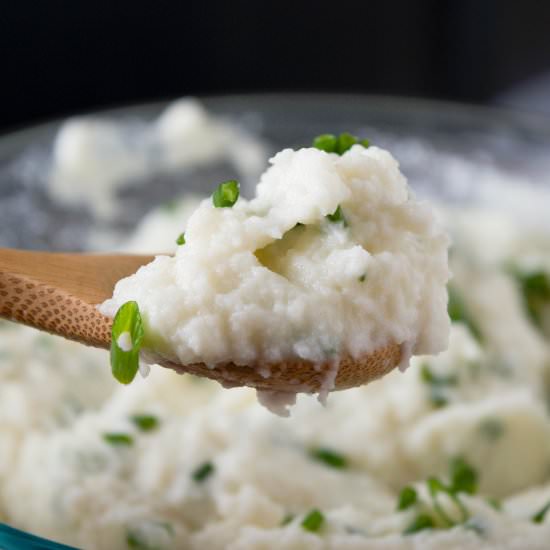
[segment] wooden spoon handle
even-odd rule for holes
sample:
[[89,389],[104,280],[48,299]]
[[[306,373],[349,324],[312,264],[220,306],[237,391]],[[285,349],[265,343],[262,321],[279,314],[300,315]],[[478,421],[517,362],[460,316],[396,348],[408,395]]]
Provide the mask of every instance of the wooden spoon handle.
[[96,347],[108,348],[110,344],[111,328],[111,319],[100,314],[95,306],[111,296],[114,286],[119,279],[134,272],[152,258],[140,256],[61,254],[4,249],[0,249],[0,317],[18,322]]
[[33,327],[96,347],[108,347],[110,340],[111,320],[101,314],[93,305],[83,302],[66,291],[38,281],[27,275],[0,269],[0,317],[28,325]]

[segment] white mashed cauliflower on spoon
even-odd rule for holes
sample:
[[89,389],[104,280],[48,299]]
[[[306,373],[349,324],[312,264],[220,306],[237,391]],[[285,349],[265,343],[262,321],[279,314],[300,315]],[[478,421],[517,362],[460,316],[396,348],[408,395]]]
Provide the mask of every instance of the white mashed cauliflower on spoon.
[[269,380],[272,365],[297,358],[321,365],[329,362],[334,366],[320,391],[325,393],[334,389],[340,360],[344,357],[359,359],[389,345],[400,345],[402,367],[406,366],[411,354],[435,354],[446,349],[449,330],[446,284],[449,278],[447,251],[449,240],[428,203],[416,200],[391,153],[377,147],[355,144],[341,155],[313,147],[296,150],[286,149],[273,156],[250,201],[238,196],[238,184],[233,181],[221,185],[214,197],[202,201],[187,223],[184,241],[174,256],[161,255],[133,275],[118,282],[112,298],[101,306],[102,313],[111,316],[127,301],[137,301],[145,330],[143,346],[160,358],[185,365],[201,363],[214,370],[220,365],[255,365],[265,380]]

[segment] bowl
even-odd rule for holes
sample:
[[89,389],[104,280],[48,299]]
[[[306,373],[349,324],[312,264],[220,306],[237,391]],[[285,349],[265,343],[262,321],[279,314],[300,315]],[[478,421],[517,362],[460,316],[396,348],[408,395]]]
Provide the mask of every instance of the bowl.
[[[417,194],[452,204],[484,203],[522,215],[528,221],[530,209],[537,202],[521,207],[499,192],[499,182],[506,180],[513,186],[536,189],[543,187],[550,188],[550,123],[540,116],[441,102],[355,95],[268,94],[264,95],[206,97],[200,100],[209,113],[229,122],[247,135],[255,136],[263,145],[263,157],[286,146],[296,147],[310,144],[313,136],[323,133],[349,131],[391,150],[397,158]],[[187,191],[208,193],[216,183],[237,170],[226,157],[193,166],[165,167],[160,162],[119,189],[120,198],[125,201],[124,214],[115,216],[100,217],[85,203],[73,205],[61,204],[48,193],[46,183],[53,167],[52,160],[56,137],[64,121],[56,120],[5,134],[0,140],[0,246],[52,250],[81,250],[90,248],[90,240],[98,230],[112,232],[123,238],[131,232],[136,220],[153,207],[167,202],[175,195]],[[133,135],[134,130],[141,136],[168,104],[164,102],[124,107],[93,113],[94,117],[118,121]],[[0,547],[6,550],[25,548],[70,548],[0,524]],[[253,167],[244,177],[252,182],[256,174]]]

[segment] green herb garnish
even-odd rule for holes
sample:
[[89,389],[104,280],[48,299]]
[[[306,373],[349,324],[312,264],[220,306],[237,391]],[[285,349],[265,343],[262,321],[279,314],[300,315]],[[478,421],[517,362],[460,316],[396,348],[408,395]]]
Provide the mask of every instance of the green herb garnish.
[[423,364],[421,367],[421,378],[425,383],[430,384],[444,386],[448,385],[453,386],[457,384],[458,380],[456,376],[452,375],[439,375],[433,372],[427,364]]
[[312,449],[310,452],[311,457],[320,462],[322,462],[326,465],[338,469],[343,469],[348,466],[348,462],[345,456],[333,450],[328,448],[320,447],[321,448]]
[[543,329],[543,311],[550,306],[550,275],[542,271],[536,271],[528,273],[522,273],[514,270],[514,274],[519,284],[522,293],[524,305],[530,319],[539,329]]
[[345,132],[337,136],[333,134],[323,134],[314,138],[312,145],[316,148],[329,153],[334,153],[341,155],[350,149],[354,144],[359,144],[366,148],[370,146],[369,140],[365,139],[361,140],[349,133]]
[[192,472],[191,476],[193,480],[200,483],[204,481],[211,475],[214,473],[214,465],[210,462],[205,462],[200,465]]
[[532,522],[539,524],[543,522],[547,513],[550,509],[550,501],[549,501],[535,514],[531,517]]
[[363,282],[365,282],[367,275],[366,273],[362,274],[358,279],[358,281],[362,283]]
[[327,215],[326,218],[330,221],[334,223],[343,223],[344,227],[347,227],[347,222],[343,214],[341,206],[338,206],[336,210],[331,214]]
[[[434,510],[439,516],[447,527],[455,526],[456,522],[445,512],[438,499],[438,493],[445,493],[455,501],[455,502],[462,510],[463,508],[462,504],[447,486],[441,482],[438,478],[432,477],[426,481],[430,497],[431,497]],[[468,519],[467,511],[465,515],[463,512],[463,520]]]
[[407,486],[402,489],[400,493],[397,508],[397,510],[404,510],[414,505],[417,501],[417,492],[413,487]]
[[[470,516],[468,511],[459,497],[460,493],[474,494],[477,489],[477,483],[478,477],[477,472],[460,457],[452,460],[450,464],[450,480],[448,484],[435,477],[431,477],[426,480],[428,492],[431,499],[431,508],[428,513],[423,512],[424,505],[420,508],[421,512],[403,534],[410,534],[426,528],[435,528],[434,516],[438,519],[438,525],[449,528],[459,524],[463,524],[469,520]],[[400,492],[397,509],[402,510],[416,506],[419,501],[416,490],[408,485]],[[440,493],[446,495],[454,504],[461,514],[461,520],[456,520],[449,516],[441,504],[439,498]]]
[[487,503],[494,509],[498,511],[502,511],[502,505],[501,501],[493,497],[490,497],[486,499]]
[[330,153],[336,152],[338,142],[338,138],[333,134],[323,134],[314,138],[312,145],[316,148]]
[[339,155],[341,155],[350,149],[354,145],[358,143],[358,139],[350,133],[345,132],[340,134],[338,138],[337,146],[336,151]]
[[410,535],[426,529],[432,529],[434,526],[434,521],[429,515],[425,514],[419,514],[407,528],[403,532],[404,535]]
[[213,205],[218,208],[231,207],[236,203],[239,197],[240,187],[238,180],[227,180],[219,185],[212,195]]
[[478,476],[477,472],[461,457],[456,457],[451,462],[451,481],[450,490],[454,493],[464,492],[471,495],[475,494],[477,490]]
[[114,446],[129,446],[133,445],[134,441],[133,437],[130,434],[113,432],[111,433],[104,433],[103,436],[104,441]]
[[178,237],[176,240],[176,244],[180,246],[185,244],[186,242],[185,238],[185,234],[183,231]]
[[153,430],[157,428],[159,424],[158,418],[152,415],[148,414],[136,414],[131,417],[131,421],[135,424],[137,428],[144,432],[148,432]]
[[294,514],[289,513],[285,515],[281,521],[280,526],[285,526],[289,524],[293,521],[295,517]]
[[435,385],[430,388],[430,392],[429,396],[431,404],[436,408],[441,408],[447,406],[449,401],[445,391],[443,390],[441,386],[435,386]]
[[112,327],[111,338],[110,360],[113,375],[121,384],[129,384],[134,379],[139,367],[139,353],[144,334],[142,320],[137,302],[133,301],[129,301],[122,305],[118,310],[114,318]]
[[313,509],[305,516],[300,525],[306,530],[312,532],[318,532],[321,528],[325,520],[323,514],[317,509]]
[[449,386],[455,386],[458,382],[457,376],[449,375],[445,376],[434,373],[427,364],[422,364],[420,371],[420,377],[423,382],[428,385],[429,389],[430,400],[434,406],[438,408],[447,405],[448,401],[447,394],[447,390]]
[[457,524],[457,522],[449,517],[440,505],[437,499],[438,493],[446,493],[453,501],[460,510],[462,517],[462,523],[469,519],[469,515],[468,511],[458,496],[459,493],[466,493],[472,495],[477,491],[477,484],[478,476],[476,471],[460,457],[452,459],[450,466],[450,483],[446,485],[436,478],[430,478],[427,480],[428,490],[433,502],[434,509],[442,519],[449,527]]
[[470,314],[462,297],[456,288],[450,285],[449,284],[448,289],[449,300],[448,303],[448,313],[452,322],[460,322],[466,325],[474,337],[480,342],[482,341],[482,335],[478,325]]
[[479,426],[480,433],[485,436],[488,440],[494,441],[498,439],[503,436],[504,430],[504,424],[500,419],[496,418],[487,418],[482,420]]
[[128,530],[126,537],[126,541],[128,548],[135,550],[154,550],[147,542],[143,540],[141,536],[138,532],[132,530]]

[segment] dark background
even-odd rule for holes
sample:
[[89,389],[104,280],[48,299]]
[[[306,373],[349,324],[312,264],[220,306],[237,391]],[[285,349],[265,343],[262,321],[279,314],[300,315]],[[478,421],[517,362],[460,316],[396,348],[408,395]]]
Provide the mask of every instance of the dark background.
[[286,1],[161,1],[15,0],[4,3],[0,17],[1,86],[0,130],[60,115],[125,103],[195,94],[264,91],[345,91],[441,98],[480,103],[495,102],[518,84],[550,70],[550,2],[525,0],[399,1],[392,0],[332,2]]

